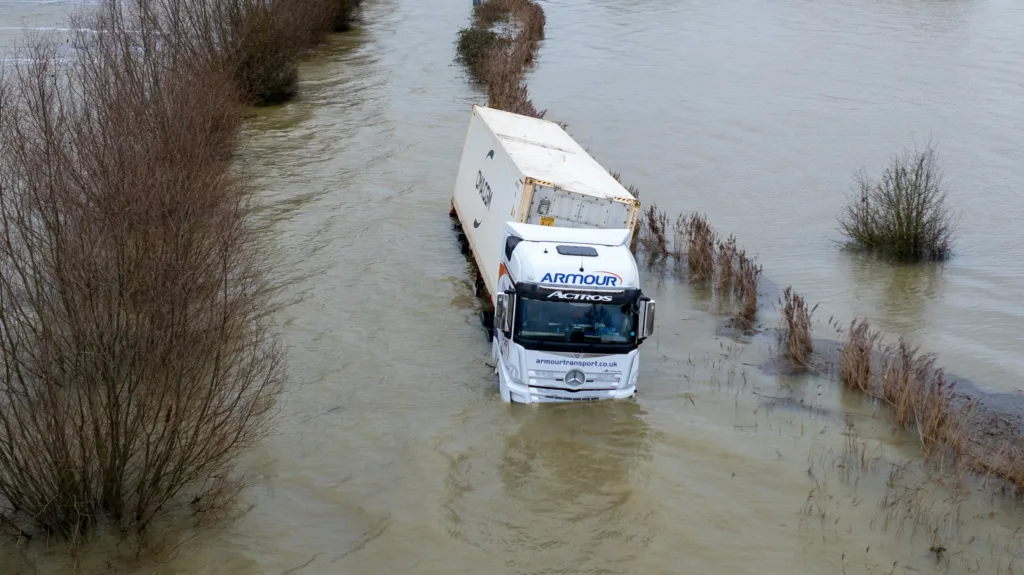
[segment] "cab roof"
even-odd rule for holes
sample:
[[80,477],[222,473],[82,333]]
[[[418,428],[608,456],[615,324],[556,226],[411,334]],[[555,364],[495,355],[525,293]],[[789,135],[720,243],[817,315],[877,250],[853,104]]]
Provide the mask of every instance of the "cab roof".
[[527,241],[538,242],[554,242],[579,245],[625,246],[630,241],[630,229],[619,229],[571,228],[548,226],[514,222],[506,222],[506,232]]

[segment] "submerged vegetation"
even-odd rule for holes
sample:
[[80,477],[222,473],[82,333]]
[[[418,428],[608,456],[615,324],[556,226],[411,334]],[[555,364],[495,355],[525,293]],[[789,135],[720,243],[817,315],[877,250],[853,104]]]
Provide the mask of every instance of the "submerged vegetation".
[[285,381],[284,352],[269,322],[272,295],[266,241],[249,217],[254,200],[252,187],[231,166],[241,122],[241,104],[280,100],[294,89],[294,59],[324,32],[343,27],[359,2],[331,0],[206,0],[135,2],[104,0],[91,13],[73,18],[72,60],[61,57],[57,38],[33,39],[0,81],[0,340],[0,525],[22,539],[55,537],[75,540],[95,527],[110,526],[124,533],[143,533],[164,513],[213,509],[241,486],[233,472],[238,456],[264,436]]
[[[855,321],[846,331],[841,330],[841,362],[836,377],[849,389],[855,390],[887,406],[897,424],[916,431],[928,454],[951,455],[959,464],[1000,478],[1017,487],[1024,487],[1024,440],[1019,429],[1009,430],[992,440],[984,423],[979,424],[973,403],[958,397],[933,358],[901,339],[883,346],[880,334],[861,321]],[[840,216],[840,226],[856,247],[903,261],[942,260],[950,255],[954,222],[945,204],[945,192],[932,147],[895,157],[878,182],[861,175],[858,179],[861,196]],[[644,256],[652,269],[668,269],[693,283],[709,285],[713,294],[732,311],[731,325],[744,333],[755,333],[761,267],[738,246],[735,236],[722,239],[701,213],[681,214],[673,218],[652,203],[642,214],[633,237],[633,252]],[[465,65],[473,79],[488,86],[489,106],[542,118],[530,100],[522,78],[543,35],[543,10],[532,0],[486,0],[475,8],[472,26],[459,32],[457,60]],[[823,371],[828,363],[815,360],[816,351],[812,334],[812,317],[817,306],[811,307],[789,286],[782,293],[778,349],[796,371]],[[631,185],[628,190],[637,198],[640,192]]]
[[711,286],[718,299],[720,307],[731,311],[731,326],[743,333],[754,333],[758,306],[758,289],[762,268],[739,247],[733,235],[723,241],[701,213],[681,214],[670,221],[668,214],[653,204],[644,211],[636,233],[637,241],[634,252],[645,257],[650,269],[670,269],[674,274],[685,275],[691,283]]
[[543,118],[544,112],[536,109],[530,98],[524,80],[526,69],[534,60],[538,45],[543,36],[545,17],[543,9],[532,0],[488,0],[474,8],[473,26],[460,30],[457,43],[457,60],[465,65],[472,78],[486,86],[489,99],[489,107],[537,118]]
[[873,180],[862,170],[856,177],[858,192],[839,216],[839,229],[848,239],[848,247],[901,262],[940,261],[950,257],[956,223],[946,203],[946,191],[934,148],[930,145],[921,150],[908,150],[899,155],[893,156],[879,179]]
[[782,327],[778,333],[778,340],[779,348],[783,356],[790,360],[794,368],[802,370],[808,368],[813,348],[811,320],[816,307],[809,309],[803,297],[795,293],[790,286],[784,290],[782,300]]

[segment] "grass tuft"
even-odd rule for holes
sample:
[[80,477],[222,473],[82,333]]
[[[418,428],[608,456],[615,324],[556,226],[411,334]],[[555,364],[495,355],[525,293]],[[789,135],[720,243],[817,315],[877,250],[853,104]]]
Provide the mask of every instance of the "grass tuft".
[[809,310],[803,297],[796,294],[791,287],[787,287],[784,291],[782,299],[782,322],[783,326],[778,335],[778,343],[784,357],[788,358],[794,366],[805,369],[809,366],[810,358],[813,351],[811,320],[813,313],[817,306]]

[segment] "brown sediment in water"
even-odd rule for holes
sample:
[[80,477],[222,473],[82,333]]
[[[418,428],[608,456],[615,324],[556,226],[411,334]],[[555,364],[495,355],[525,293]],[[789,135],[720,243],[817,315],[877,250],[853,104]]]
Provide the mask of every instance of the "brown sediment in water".
[[[1024,485],[1024,394],[993,394],[935,367],[935,356],[921,353],[902,338],[885,345],[879,332],[871,330],[866,322],[856,320],[846,329],[837,328],[843,341],[813,339],[811,321],[813,311],[790,286],[781,291],[764,281],[761,267],[739,247],[733,235],[723,241],[701,213],[680,214],[673,220],[653,203],[643,213],[634,232],[633,251],[644,258],[649,268],[687,277],[693,283],[710,285],[721,307],[728,309],[732,317],[719,333],[734,336],[753,336],[763,331],[756,318],[766,296],[759,288],[779,293],[784,325],[776,332],[780,356],[762,368],[782,373],[804,372],[828,376],[888,407],[897,425],[916,431],[928,457],[951,455],[958,466],[996,477],[1022,494]],[[474,8],[473,26],[460,32],[459,57],[476,80],[488,86],[489,106],[539,118],[545,115],[532,104],[524,80],[525,70],[534,60],[545,22],[543,9],[533,0],[487,0]],[[639,190],[628,185],[629,191],[639,198]],[[484,42],[468,42],[463,40],[474,36]],[[621,182],[620,174],[611,174]]]

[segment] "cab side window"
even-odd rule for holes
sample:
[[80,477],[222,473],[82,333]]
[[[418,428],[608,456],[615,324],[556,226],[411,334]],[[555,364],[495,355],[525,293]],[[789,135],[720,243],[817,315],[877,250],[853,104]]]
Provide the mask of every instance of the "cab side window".
[[505,251],[506,259],[510,260],[513,252],[515,248],[523,239],[515,236],[507,236],[505,246]]

